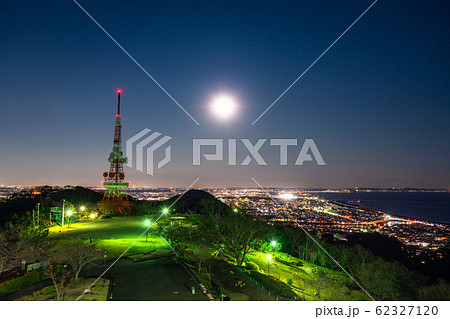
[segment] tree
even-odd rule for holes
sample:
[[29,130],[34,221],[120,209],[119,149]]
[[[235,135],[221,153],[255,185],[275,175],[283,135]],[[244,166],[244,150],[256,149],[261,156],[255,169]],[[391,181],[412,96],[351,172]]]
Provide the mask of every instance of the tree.
[[328,283],[329,278],[328,277],[329,273],[325,271],[322,269],[318,269],[316,273],[316,279],[317,277],[316,286],[317,296],[320,301],[322,297],[323,298],[321,295],[322,290],[325,288]]
[[99,265],[102,255],[100,251],[96,250],[93,245],[87,245],[80,243],[75,243],[63,247],[60,251],[62,260],[70,265],[75,275],[75,282],[78,283],[78,277],[82,269],[88,265],[95,266]]
[[29,257],[33,260],[41,260],[45,257],[49,250],[51,248],[55,246],[55,240],[49,239],[48,236],[49,221],[45,220],[42,220],[39,225],[34,225],[31,223],[25,224],[25,223],[19,226],[16,226],[18,230],[20,238],[25,240],[27,248],[29,251]]
[[210,240],[219,244],[223,244],[227,252],[231,254],[236,260],[237,266],[241,266],[245,260],[247,253],[253,248],[259,238],[260,239],[264,235],[266,227],[258,221],[246,215],[229,215],[218,218],[209,217],[206,221],[205,219],[202,227],[207,229],[207,233],[209,234]]
[[220,206],[219,205],[220,202],[217,199],[213,198],[207,198],[209,199],[204,199],[200,201],[201,211],[207,215],[212,216],[218,216],[221,212],[222,210]]
[[418,292],[418,296],[419,300],[450,300],[450,285],[443,280],[441,279],[436,283],[429,286],[425,286],[419,289]]
[[12,226],[9,228],[4,230],[0,230],[0,273],[5,272],[20,266],[23,260],[30,260],[31,258],[29,249],[29,243],[27,239],[20,236],[20,230]]
[[63,300],[64,300],[65,294],[65,284],[68,278],[68,274],[64,267],[58,267],[53,263],[55,262],[49,262],[49,266],[46,271],[47,275],[52,279],[53,285],[54,285],[57,298],[58,301]]
[[287,226],[283,227],[283,233],[286,237],[289,242],[290,246],[290,250],[291,254],[299,247],[301,246],[301,244],[305,242],[305,236],[304,231],[298,228],[290,226]]

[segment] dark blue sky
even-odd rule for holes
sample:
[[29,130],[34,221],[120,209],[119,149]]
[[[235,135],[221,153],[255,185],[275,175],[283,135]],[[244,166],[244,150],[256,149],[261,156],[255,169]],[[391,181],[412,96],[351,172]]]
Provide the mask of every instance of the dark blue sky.
[[[11,1],[3,3],[0,15],[0,84],[2,124],[0,128],[0,184],[71,184],[101,186],[102,174],[108,168],[107,157],[111,149],[116,101],[115,88],[122,87],[123,125],[124,141],[146,127],[172,137],[172,161],[152,177],[126,167],[127,178],[133,185],[164,186],[188,186],[199,176],[198,186],[254,186],[251,176],[265,186],[308,187],[435,187],[450,188],[450,38],[450,4],[443,0],[379,1],[280,101],[253,126],[252,122],[362,13],[373,1],[93,1],[79,0],[80,4],[153,76],[201,123],[199,127],[100,30],[73,1]],[[301,144],[305,138],[313,138],[327,165],[319,166],[310,162],[300,166],[293,166],[301,147],[289,148],[289,166],[278,166],[278,148],[266,145],[261,153],[270,166],[259,167],[253,162],[247,167],[229,167],[226,163],[210,162],[198,167],[192,167],[192,138],[250,138],[254,144],[258,138],[298,138]],[[210,115],[210,99],[222,92],[234,96],[239,105],[236,118],[224,123]],[[238,156],[239,163],[248,154],[241,150]]]

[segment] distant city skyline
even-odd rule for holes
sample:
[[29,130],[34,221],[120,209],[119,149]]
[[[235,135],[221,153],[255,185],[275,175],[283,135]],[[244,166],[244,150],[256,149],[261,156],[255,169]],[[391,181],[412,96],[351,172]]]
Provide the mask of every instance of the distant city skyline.
[[[187,187],[198,177],[195,187],[256,187],[252,177],[266,187],[327,188],[373,187],[386,188],[441,188],[450,190],[450,125],[450,66],[449,3],[442,1],[378,1],[257,123],[251,125],[261,114],[373,1],[349,1],[344,4],[332,1],[272,2],[175,2],[170,3],[106,1],[93,2],[80,0],[80,4],[199,122],[198,126],[73,2],[31,2],[26,6],[12,2],[3,4],[3,17],[0,21],[2,82],[0,107],[3,121],[0,131],[0,185],[73,185],[100,187],[108,167],[108,155],[112,147],[117,88],[122,88],[122,120],[124,141],[146,128],[171,136],[172,161],[152,176],[126,167],[125,174],[131,186]],[[194,138],[248,139],[254,143],[259,139],[283,138],[314,139],[327,166],[320,166],[310,161],[301,166],[293,166],[301,145],[289,149],[287,166],[278,166],[279,150],[275,147],[262,149],[261,153],[269,162],[269,166],[257,166],[253,160],[248,166],[230,166],[225,162],[205,162],[198,166],[192,166],[192,142]],[[219,95],[232,96],[236,104],[235,114],[228,119],[218,118],[211,110],[211,102]],[[248,154],[241,153],[238,162]]]

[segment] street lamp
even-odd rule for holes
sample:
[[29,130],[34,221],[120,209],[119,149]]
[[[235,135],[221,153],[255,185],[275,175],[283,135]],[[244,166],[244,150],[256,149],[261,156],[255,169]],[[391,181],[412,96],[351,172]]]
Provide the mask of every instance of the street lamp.
[[96,216],[93,212],[91,215],[90,213],[90,218],[93,219],[95,219]]
[[68,210],[66,214],[68,217],[68,229],[70,226],[70,217],[72,216],[73,212],[72,210]]
[[169,210],[168,208],[164,208],[163,211],[164,214],[167,214]]
[[85,209],[85,206],[81,206],[80,209],[82,211],[86,210]]
[[[150,220],[145,220],[144,222],[145,226],[149,227],[148,226],[150,225]],[[146,243],[148,240],[148,233],[149,229],[147,228],[146,233]]]
[[273,248],[274,249],[276,249],[277,243],[276,241],[273,241],[272,240],[271,245]]
[[269,254],[267,255],[266,256],[268,263],[268,275],[270,275],[270,260],[272,259],[272,255]]

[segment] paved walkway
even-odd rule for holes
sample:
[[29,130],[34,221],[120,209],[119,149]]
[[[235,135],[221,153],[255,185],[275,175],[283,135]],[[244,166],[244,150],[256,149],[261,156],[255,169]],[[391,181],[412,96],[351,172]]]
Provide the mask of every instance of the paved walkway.
[[[107,272],[106,277],[112,281],[112,287],[110,296],[113,301],[119,300],[134,301],[142,300],[167,301],[207,300],[195,282],[182,266],[178,264],[175,257],[169,257],[137,262],[121,259]],[[196,293],[192,294],[191,287],[196,287]],[[95,271],[97,276],[101,273],[100,269]],[[95,273],[87,273],[86,275],[93,276]]]

